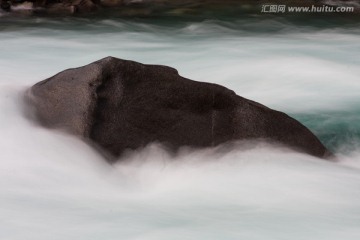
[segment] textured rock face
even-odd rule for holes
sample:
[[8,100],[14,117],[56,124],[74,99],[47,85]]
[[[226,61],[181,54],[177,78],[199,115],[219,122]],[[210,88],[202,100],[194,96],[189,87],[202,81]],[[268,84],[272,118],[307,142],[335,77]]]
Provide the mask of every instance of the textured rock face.
[[33,86],[28,92],[27,98],[35,108],[37,118],[43,125],[53,128],[63,128],[72,133],[91,140],[114,157],[118,157],[126,149],[135,149],[143,147],[149,143],[154,141],[163,143],[175,149],[181,146],[203,147],[214,146],[231,140],[252,139],[265,139],[278,142],[314,156],[323,157],[328,153],[326,149],[316,137],[306,128],[298,122],[285,114],[266,107],[260,104],[236,95],[233,91],[219,85],[193,81],[179,76],[176,70],[167,66],[147,65],[135,62],[108,57],[83,67],[66,70]]

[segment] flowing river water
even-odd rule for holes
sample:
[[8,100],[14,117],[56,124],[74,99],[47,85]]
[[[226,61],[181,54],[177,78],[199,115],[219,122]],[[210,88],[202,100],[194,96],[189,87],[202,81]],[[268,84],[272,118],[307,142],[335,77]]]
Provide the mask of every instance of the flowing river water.
[[[322,26],[302,24],[280,18],[223,20],[219,19],[195,21],[135,20],[116,18],[47,18],[43,17],[17,18],[2,17],[0,23],[0,239],[8,240],[119,239],[169,240],[183,239],[310,240],[360,240],[360,24]],[[128,155],[126,160],[113,166],[106,165],[98,153],[80,140],[60,132],[42,128],[30,121],[24,116],[23,93],[28,87],[65,69],[84,65],[107,56],[112,56],[152,64],[168,65],[177,69],[182,76],[195,80],[217,83],[234,90],[237,94],[284,112],[297,119],[313,131],[329,149],[335,153],[339,161],[335,163],[261,143],[243,146],[224,152],[208,149],[197,151],[185,149],[176,158],[156,144]]]

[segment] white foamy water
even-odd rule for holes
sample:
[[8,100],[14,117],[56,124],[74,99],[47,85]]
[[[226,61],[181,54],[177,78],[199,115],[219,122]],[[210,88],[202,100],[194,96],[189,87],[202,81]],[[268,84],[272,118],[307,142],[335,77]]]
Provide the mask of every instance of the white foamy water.
[[[154,64],[164,64],[177,68],[182,76],[198,80],[218,83],[235,90],[238,94],[277,109],[295,114],[302,114],[334,111],[347,113],[346,118],[331,118],[335,126],[352,125],[357,132],[359,115],[360,91],[359,67],[360,36],[357,32],[340,30],[289,32],[263,35],[246,33],[210,22],[192,24],[179,28],[111,21],[89,22],[83,20],[75,31],[67,27],[68,22],[55,22],[51,28],[31,26],[20,28],[10,26],[0,33],[0,74],[0,239],[13,240],[84,239],[88,240],[107,239],[197,239],[231,239],[356,240],[360,238],[360,150],[338,153],[339,163],[328,162],[287,150],[261,144],[241,146],[228,152],[207,149],[196,152],[186,149],[177,157],[171,157],[159,146],[153,145],[142,151],[129,154],[125,161],[114,166],[106,165],[99,154],[80,140],[68,135],[42,128],[27,120],[23,115],[22,93],[29,86],[66,68],[80,66],[110,55],[116,57]],[[316,131],[328,131],[320,122]],[[357,145],[357,141],[342,143]]]

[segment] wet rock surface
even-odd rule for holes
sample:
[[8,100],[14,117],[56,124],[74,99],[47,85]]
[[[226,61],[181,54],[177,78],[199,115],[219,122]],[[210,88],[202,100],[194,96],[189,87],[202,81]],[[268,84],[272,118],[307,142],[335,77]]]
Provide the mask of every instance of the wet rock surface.
[[126,149],[136,149],[141,148],[152,142],[159,142],[176,151],[179,147],[186,146],[197,148],[216,146],[223,143],[239,140],[250,140],[259,139],[282,144],[296,150],[320,157],[326,157],[329,153],[316,136],[299,122],[283,113],[237,95],[232,91],[220,85],[194,81],[180,76],[176,70],[170,67],[155,65],[147,65],[135,62],[108,57],[82,67],[63,71],[52,77],[36,84],[28,92],[26,98],[34,109],[37,120],[46,127],[64,129],[93,143],[109,156],[109,161],[116,161]]

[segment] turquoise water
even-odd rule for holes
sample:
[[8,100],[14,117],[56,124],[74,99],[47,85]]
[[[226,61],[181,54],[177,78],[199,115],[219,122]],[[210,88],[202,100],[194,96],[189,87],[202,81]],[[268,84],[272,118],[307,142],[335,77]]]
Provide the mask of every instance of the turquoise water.
[[[92,19],[62,18],[0,18],[0,124],[0,159],[0,239],[244,239],[337,239],[355,240],[360,238],[360,93],[360,37],[359,24],[345,21],[340,24],[330,21],[322,25],[323,19],[318,19],[312,24],[292,19],[272,18],[268,19],[254,17],[239,19],[188,20],[99,18]],[[262,143],[249,145],[244,143],[225,154],[209,149],[196,152],[186,149],[175,160],[156,144],[142,151],[130,154],[127,162],[113,166],[105,165],[101,156],[80,140],[62,133],[38,127],[24,117],[21,97],[24,90],[33,84],[67,68],[81,66],[107,56],[112,56],[152,64],[164,64],[176,68],[182,76],[196,80],[222,84],[240,95],[291,115],[308,127],[337,155],[339,162],[331,163]]]

